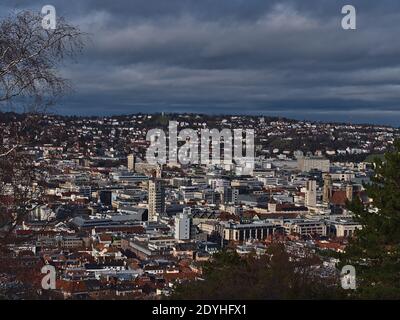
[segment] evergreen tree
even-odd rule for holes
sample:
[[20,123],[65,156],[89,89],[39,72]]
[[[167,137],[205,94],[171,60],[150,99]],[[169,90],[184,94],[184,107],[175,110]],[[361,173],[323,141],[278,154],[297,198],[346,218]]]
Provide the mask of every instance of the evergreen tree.
[[362,229],[357,231],[354,238],[350,242],[342,259],[341,265],[352,265],[356,268],[357,289],[354,295],[359,298],[388,299],[400,299],[400,141],[395,141],[394,151],[386,153],[383,159],[375,158],[374,163],[374,175],[371,179],[371,183],[365,185],[367,194],[371,201],[368,205],[363,205],[358,197],[347,206],[355,215],[355,220],[362,224]]

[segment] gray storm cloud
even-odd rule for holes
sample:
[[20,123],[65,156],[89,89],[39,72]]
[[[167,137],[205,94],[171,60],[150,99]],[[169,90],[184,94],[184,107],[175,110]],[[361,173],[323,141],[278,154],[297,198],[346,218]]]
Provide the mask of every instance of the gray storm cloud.
[[[67,3],[63,1],[52,1],[58,13],[77,24],[91,36],[84,54],[78,62],[63,67],[63,74],[72,80],[76,93],[64,99],[58,111],[69,114],[80,113],[86,114],[129,113],[140,111],[189,111],[247,113],[281,113],[306,118],[312,111],[325,121],[324,115],[329,114],[329,120],[334,120],[336,113],[361,114],[369,119],[374,111],[383,116],[390,113],[388,123],[396,124],[393,116],[399,109],[400,87],[400,44],[398,38],[400,15],[400,2],[386,0],[375,2],[355,0],[351,1],[357,9],[357,31],[347,31],[340,29],[341,7],[349,2],[324,0],[296,1],[229,0],[209,1],[162,0],[144,1],[86,1],[82,3],[74,0]],[[5,10],[42,7],[40,1],[6,1],[1,6]]]

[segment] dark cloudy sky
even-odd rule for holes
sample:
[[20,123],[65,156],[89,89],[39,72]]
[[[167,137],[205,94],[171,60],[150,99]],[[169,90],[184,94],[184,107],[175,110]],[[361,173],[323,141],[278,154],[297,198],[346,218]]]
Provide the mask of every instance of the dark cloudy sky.
[[[53,4],[59,13],[91,35],[91,39],[79,61],[65,66],[61,72],[73,82],[75,91],[64,99],[57,110],[64,114],[95,115],[157,111],[174,112],[242,113],[278,115],[302,119],[384,123],[400,126],[400,0],[283,0],[90,0],[1,0],[0,11],[29,8],[39,11],[44,4]],[[353,4],[357,10],[357,31],[346,31],[341,28],[341,7],[346,4]]]

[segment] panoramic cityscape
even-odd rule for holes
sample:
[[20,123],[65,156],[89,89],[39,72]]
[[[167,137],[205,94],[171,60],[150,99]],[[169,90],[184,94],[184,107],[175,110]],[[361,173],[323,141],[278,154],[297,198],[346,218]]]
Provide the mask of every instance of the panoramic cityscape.
[[[167,302],[236,300],[234,304],[198,304],[197,315],[249,315],[247,300],[356,300],[373,299],[398,300],[400,296],[400,174],[399,44],[389,24],[400,17],[400,3],[388,0],[373,4],[355,0],[350,4],[334,1],[219,1],[95,1],[44,4],[39,1],[7,1],[1,4],[0,27],[0,300],[123,300],[156,302],[151,314],[184,317],[197,310],[178,304],[171,306]],[[373,20],[377,12],[383,19]]]
[[[201,281],[203,274],[202,265],[223,249],[235,252],[241,257],[266,255],[271,245],[282,244],[295,258],[313,254],[317,259],[313,265],[318,276],[335,278],[340,286],[337,253],[344,252],[349,240],[361,226],[346,205],[356,197],[365,205],[371,201],[363,187],[373,176],[372,158],[391,149],[396,139],[400,138],[400,129],[384,126],[303,122],[279,118],[232,116],[212,116],[193,114],[137,114],[123,116],[90,118],[45,115],[38,118],[37,127],[25,131],[31,144],[22,151],[33,159],[32,167],[22,168],[10,166],[10,170],[33,170],[41,176],[34,179],[37,190],[31,193],[30,206],[22,223],[16,221],[11,244],[7,245],[13,257],[4,259],[10,272],[2,273],[2,293],[11,298],[28,298],[42,288],[42,266],[55,266],[56,276],[53,290],[39,292],[51,298],[157,299],[171,295],[175,286],[188,281]],[[162,165],[148,163],[146,156],[150,141],[146,139],[146,131],[155,126],[167,129],[170,120],[175,120],[179,130],[189,127],[199,130],[208,125],[216,129],[250,127],[256,132],[254,168],[245,174],[237,174],[236,163],[210,160],[208,164],[182,164],[177,161]],[[3,113],[0,128],[4,141],[25,122],[25,115]],[[17,195],[15,190],[8,190],[6,183],[2,192],[2,204],[14,204],[12,197]],[[2,173],[2,181],[7,181],[8,170]]]

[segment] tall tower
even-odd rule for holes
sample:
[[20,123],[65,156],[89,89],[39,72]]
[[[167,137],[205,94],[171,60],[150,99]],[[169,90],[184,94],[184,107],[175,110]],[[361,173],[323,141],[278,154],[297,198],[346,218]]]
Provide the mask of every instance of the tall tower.
[[135,171],[135,155],[133,154],[129,154],[127,158],[127,164],[128,170],[132,172]]
[[353,199],[353,186],[351,184],[347,184],[346,187],[346,197],[350,203]]
[[272,213],[275,213],[277,209],[277,204],[275,200],[274,201],[273,197],[270,197],[270,199],[268,203],[268,211]]
[[161,179],[162,177],[162,165],[158,165],[156,169],[156,178]]
[[164,215],[165,211],[165,190],[161,180],[154,179],[149,181],[148,196],[148,221],[156,221],[158,216]]
[[315,207],[316,205],[316,181],[314,180],[311,180],[307,181],[306,187],[305,202],[306,206],[311,207]]
[[324,176],[323,196],[323,202],[327,204],[330,202],[332,194],[332,179],[331,175],[328,174]]
[[175,239],[180,240],[190,240],[191,236],[191,218],[190,216],[191,212],[190,208],[184,208],[182,213],[181,213],[175,217]]

